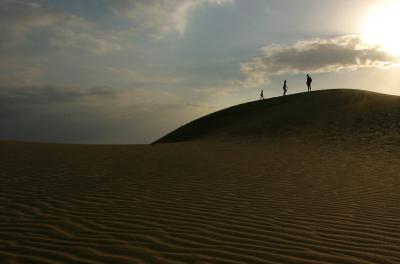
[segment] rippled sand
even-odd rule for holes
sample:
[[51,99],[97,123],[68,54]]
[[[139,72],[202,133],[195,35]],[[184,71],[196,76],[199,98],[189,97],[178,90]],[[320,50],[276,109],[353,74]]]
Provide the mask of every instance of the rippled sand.
[[292,140],[287,142],[233,143],[193,142],[153,145],[119,146],[89,146],[0,142],[0,263],[396,263],[400,263],[400,145],[375,142],[363,144],[329,144],[325,142]]

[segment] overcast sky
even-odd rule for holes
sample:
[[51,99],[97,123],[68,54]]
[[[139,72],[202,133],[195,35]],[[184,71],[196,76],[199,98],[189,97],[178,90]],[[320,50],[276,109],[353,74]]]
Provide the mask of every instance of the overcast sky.
[[383,1],[373,0],[269,0],[36,0],[0,0],[0,139],[7,139],[78,143],[150,143],[166,133],[193,119],[229,106],[258,99],[260,89],[264,89],[264,96],[269,97],[281,95],[283,79],[288,80],[289,93],[305,91],[305,74],[309,73],[313,78],[314,89],[342,88],[357,88],[400,95],[398,58],[378,46],[365,44],[360,34],[367,15],[373,7]]

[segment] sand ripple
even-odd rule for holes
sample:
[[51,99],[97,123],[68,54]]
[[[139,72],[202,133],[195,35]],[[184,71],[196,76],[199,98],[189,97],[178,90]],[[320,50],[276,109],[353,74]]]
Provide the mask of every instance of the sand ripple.
[[0,148],[0,263],[364,263],[400,263],[400,180],[399,151],[395,148],[376,148],[372,146],[343,147],[320,144],[309,145],[241,144],[182,143],[151,146],[75,146],[2,142]]

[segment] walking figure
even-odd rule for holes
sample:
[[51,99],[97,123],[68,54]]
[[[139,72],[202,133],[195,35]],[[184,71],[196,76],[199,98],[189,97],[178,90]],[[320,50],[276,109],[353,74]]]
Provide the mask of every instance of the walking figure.
[[284,80],[283,89],[283,95],[287,95],[286,94],[288,87],[286,84],[286,80]]
[[312,80],[310,76],[309,75],[308,73],[307,75],[307,79],[306,83],[308,88],[308,92],[312,91],[311,90],[311,86]]
[[264,99],[263,90],[261,90],[260,99],[261,100],[263,100]]

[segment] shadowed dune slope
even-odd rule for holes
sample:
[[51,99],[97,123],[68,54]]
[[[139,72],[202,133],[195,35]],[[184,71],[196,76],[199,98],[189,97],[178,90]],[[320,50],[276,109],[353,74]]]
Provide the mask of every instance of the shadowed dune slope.
[[397,137],[400,126],[400,97],[381,94],[359,90],[345,89],[333,89],[331,90],[324,90],[308,93],[302,93],[247,103],[231,107],[208,115],[193,121],[179,128],[156,141],[155,143],[161,143],[200,140],[225,140],[242,139],[255,140],[285,136],[293,136],[300,137],[307,136],[345,138],[351,135],[362,134],[366,138],[383,135]]

